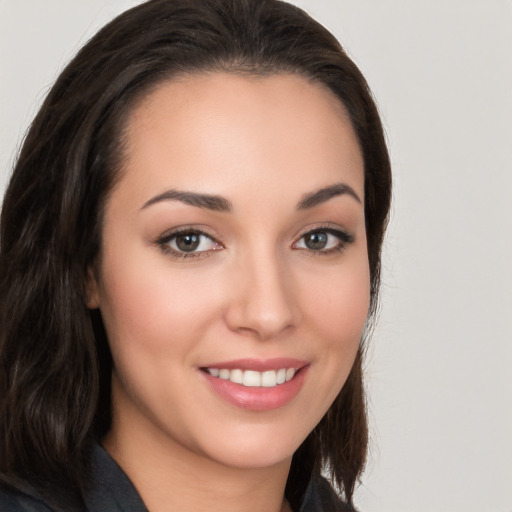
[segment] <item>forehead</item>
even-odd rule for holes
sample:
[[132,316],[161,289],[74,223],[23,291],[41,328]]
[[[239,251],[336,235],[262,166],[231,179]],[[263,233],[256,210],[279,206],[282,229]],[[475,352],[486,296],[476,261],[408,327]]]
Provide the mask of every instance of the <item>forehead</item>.
[[198,188],[205,192],[217,192],[220,182],[224,186],[222,193],[239,192],[241,184],[249,182],[256,190],[260,184],[268,192],[269,178],[275,188],[288,181],[290,188],[319,188],[341,180],[346,181],[363,196],[363,164],[358,142],[346,111],[339,99],[323,85],[294,74],[279,74],[267,76],[245,76],[223,73],[207,73],[197,76],[188,76],[162,83],[138,102],[128,119],[126,133],[126,148],[122,181],[127,179],[137,187],[156,193],[159,187]]

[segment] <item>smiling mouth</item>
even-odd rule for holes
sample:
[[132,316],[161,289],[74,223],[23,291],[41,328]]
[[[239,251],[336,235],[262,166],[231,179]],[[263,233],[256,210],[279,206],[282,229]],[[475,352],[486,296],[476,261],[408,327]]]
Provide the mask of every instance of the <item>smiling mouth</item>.
[[270,370],[261,372],[253,370],[232,369],[220,368],[203,368],[201,369],[213,377],[224,380],[228,380],[233,383],[242,385],[248,387],[263,387],[270,388],[278,386],[292,380],[297,372],[296,368],[282,368],[275,370]]

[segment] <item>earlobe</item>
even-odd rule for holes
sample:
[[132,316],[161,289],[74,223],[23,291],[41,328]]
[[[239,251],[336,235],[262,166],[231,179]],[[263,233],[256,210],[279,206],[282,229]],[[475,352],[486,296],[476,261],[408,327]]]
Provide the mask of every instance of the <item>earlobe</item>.
[[87,273],[85,281],[85,303],[88,309],[94,309],[99,308],[100,304],[100,297],[98,283],[94,270],[91,266],[87,269]]

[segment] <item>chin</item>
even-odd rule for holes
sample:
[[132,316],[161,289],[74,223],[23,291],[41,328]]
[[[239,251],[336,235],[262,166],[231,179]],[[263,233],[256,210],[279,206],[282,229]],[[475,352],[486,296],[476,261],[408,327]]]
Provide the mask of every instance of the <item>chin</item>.
[[205,447],[203,453],[207,452],[210,458],[226,466],[242,469],[257,469],[274,466],[283,463],[289,464],[293,455],[305,438],[308,432],[301,435],[297,432],[290,433],[290,428],[269,429],[263,425],[257,425],[250,428],[245,428],[237,434],[227,434]]

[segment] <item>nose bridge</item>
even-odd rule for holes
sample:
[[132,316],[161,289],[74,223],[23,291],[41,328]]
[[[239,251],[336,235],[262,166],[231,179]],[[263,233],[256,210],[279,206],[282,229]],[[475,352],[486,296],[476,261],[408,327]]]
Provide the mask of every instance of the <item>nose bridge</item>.
[[296,322],[297,316],[292,289],[291,277],[279,252],[269,247],[260,247],[256,250],[250,251],[245,254],[241,255],[237,263],[236,281],[234,282],[235,292],[228,316],[230,327],[236,330],[250,331],[255,333],[261,338],[271,338]]

